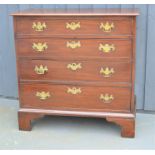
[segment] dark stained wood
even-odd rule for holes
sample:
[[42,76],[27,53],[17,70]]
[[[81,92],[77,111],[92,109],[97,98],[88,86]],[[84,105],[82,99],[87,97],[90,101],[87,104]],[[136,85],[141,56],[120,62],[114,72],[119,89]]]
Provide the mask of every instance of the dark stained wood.
[[[30,57],[30,58],[34,57],[39,58],[37,57],[52,58],[66,59],[65,58],[71,59],[80,58],[78,59],[84,58],[87,60],[97,58],[95,59],[110,58],[122,58],[131,59],[132,41],[133,40],[125,39],[94,39],[70,39],[48,38],[38,38],[34,39],[17,39],[17,49],[18,56],[24,57]],[[49,48],[45,49],[43,52],[38,52],[32,48],[33,44],[34,43],[46,43],[48,47]],[[105,45],[106,44],[110,45],[114,45],[115,49],[114,51],[109,51],[111,52],[106,53],[103,51],[99,50],[99,45],[101,44]],[[71,43],[71,42],[76,42],[80,42],[81,47],[78,47],[74,49],[67,47],[67,42]],[[67,53],[67,58],[66,56]]]
[[29,114],[32,113],[37,114],[52,115],[63,116],[67,116],[84,117],[97,117],[102,118],[109,117],[113,117],[126,118],[130,118],[135,119],[135,115],[132,113],[127,113],[123,112],[125,113],[119,112],[104,112],[94,111],[86,109],[84,111],[77,109],[76,110],[72,109],[69,110],[64,108],[63,110],[58,108],[53,110],[54,109],[41,109],[25,108],[21,108],[20,107],[19,112],[24,112],[25,114],[25,112]]
[[[75,9],[67,12],[61,10],[54,11],[53,9],[45,10],[43,9],[29,10],[12,14],[14,17],[15,42],[16,46],[17,68],[20,106],[19,113],[19,130],[31,130],[31,120],[42,117],[46,115],[76,116],[81,117],[99,117],[104,118],[121,126],[121,135],[124,137],[134,137],[135,131],[135,99],[134,92],[135,70],[135,47],[136,25],[136,16],[140,13],[135,9],[86,9],[80,11]],[[109,44],[113,44],[117,47],[115,51],[108,53],[99,52],[98,46],[100,43]],[[38,53],[32,49],[32,43],[36,42],[45,42],[48,44],[48,48],[42,53]],[[101,67],[107,67],[114,68],[115,72],[110,78],[105,78],[99,74]],[[37,32],[32,29],[32,22],[46,22],[47,28],[43,31]],[[44,75],[37,75],[34,71],[35,65],[46,65],[48,68],[48,72]],[[104,32],[100,28],[101,22],[105,22],[114,23],[114,27],[111,32]],[[114,100],[110,103],[105,103],[99,99],[101,93],[103,94],[107,93],[114,96]],[[76,49],[70,49],[66,47],[66,41],[81,41],[81,47]],[[45,100],[40,100],[36,95],[37,91],[43,91],[51,93],[51,97]],[[80,28],[76,30],[72,30],[66,29],[66,22],[80,22]],[[67,64],[74,63],[82,63],[82,68],[76,71],[72,71],[66,68]],[[74,95],[67,93],[67,89],[72,87],[81,88],[82,93]]]
[[19,110],[18,115],[18,119],[19,129],[22,130],[27,131],[31,131],[32,127],[31,125],[32,121],[32,120],[40,118],[44,116],[43,114],[36,114],[32,113],[20,112]]
[[[97,61],[99,62],[93,61],[62,61],[38,60],[33,60],[21,59],[23,60],[19,60],[19,73],[20,79],[29,80],[54,80],[77,81],[94,81],[113,82],[131,82],[131,63],[129,62],[107,62]],[[48,70],[45,74],[37,74],[34,70],[36,65],[37,67],[41,66],[40,65],[45,66],[43,67],[47,66]],[[114,74],[113,72],[110,77],[103,77],[106,76],[100,73],[101,68],[106,69],[106,67],[107,67],[114,70]],[[76,70],[72,70],[69,68],[67,68],[68,65],[73,63],[80,64],[81,64],[81,68],[80,68]]]
[[32,9],[20,11],[11,14],[14,16],[62,16],[60,17],[65,16],[97,16],[135,16],[139,15],[139,11],[136,9],[104,9],[100,8],[94,9],[86,9],[88,8],[80,9],[71,9],[67,10],[61,9],[56,9],[49,8],[51,9]]
[[57,109],[51,110],[39,109],[21,108],[18,113],[19,125],[19,129],[22,130],[29,131],[32,129],[31,122],[33,120],[39,118],[44,117],[44,115],[52,115],[65,116],[69,116],[88,117],[93,117],[106,118],[107,121],[116,123],[117,124],[120,126],[121,126],[121,136],[124,137],[128,137],[133,138],[135,135],[135,117],[133,114],[129,113],[122,113],[116,112],[118,113],[112,112],[99,112],[91,111],[87,109],[83,111],[78,109],[76,109],[76,111],[72,109],[68,110],[64,109]]
[[39,83],[50,84],[57,85],[55,84],[60,85],[58,84],[62,85],[60,84],[65,85],[81,85],[86,86],[90,85],[88,86],[99,87],[103,86],[106,87],[127,87],[132,88],[132,84],[130,82],[126,83],[128,82],[123,83],[125,82],[114,82],[98,81],[75,81],[75,80],[73,81],[69,80],[71,81],[59,80],[40,80],[42,79],[36,80],[26,80],[20,79],[20,83]]
[[17,34],[16,32],[15,37],[17,39],[28,39],[41,38],[39,39],[44,38],[49,38],[53,39],[52,38],[66,39],[70,38],[68,39],[82,39],[80,38],[87,39],[94,39],[92,38],[101,39],[132,39],[133,35],[132,34],[126,35],[116,34],[118,35],[111,35],[95,34],[82,34],[78,35],[70,34],[58,34],[60,35],[54,34],[50,35],[48,34],[44,34],[40,35],[39,33],[37,34]]
[[[84,110],[86,109],[94,111],[114,111],[125,112],[130,111],[130,99],[131,89],[129,88],[106,87],[96,87],[77,85],[59,85],[39,84],[20,84],[21,100],[21,107],[24,108],[32,108],[49,109],[53,109],[57,108],[62,109],[66,108],[67,109],[79,109]],[[113,95],[114,99],[109,103],[104,103],[103,100],[100,100],[100,96],[101,94],[105,95],[106,94]],[[48,92],[52,95],[48,98],[44,100],[42,100],[38,97],[36,95],[37,92],[43,92],[41,91]],[[68,88],[72,88],[75,87],[78,89],[82,89],[80,94],[72,94],[67,92]]]
[[135,119],[127,118],[112,117],[106,117],[106,120],[112,122],[113,122],[121,126],[121,136],[123,137],[127,137],[134,138],[135,134]]
[[[61,18],[55,18],[57,19],[50,17],[52,18],[42,17],[35,17],[28,18],[30,17],[17,17],[17,30],[16,34],[19,35],[58,35],[56,36],[63,35],[72,35],[74,38],[82,34],[87,35],[93,34],[109,36],[109,34],[112,35],[131,35],[132,33],[132,18],[130,17],[105,17],[94,19],[74,17],[70,18],[63,19]],[[42,31],[36,31],[33,29],[32,28],[33,22],[37,23],[38,22],[45,23],[47,27]],[[101,23],[107,24],[105,23],[108,22],[109,22],[109,24],[113,23],[114,24],[114,28],[110,31],[112,32],[105,32],[101,29],[100,28]],[[66,27],[66,23],[72,23],[70,22],[74,22],[76,23],[80,22],[80,28],[78,28],[75,30],[67,29]]]
[[136,104],[135,106],[136,101],[135,98],[136,100],[135,93],[135,71],[136,57],[136,51],[135,53],[136,49],[136,19],[137,18],[133,17],[133,35],[134,33],[133,40],[133,44],[132,49],[133,47],[132,52],[132,57],[133,61],[132,66],[132,88],[131,103],[131,112],[134,113],[136,112]]

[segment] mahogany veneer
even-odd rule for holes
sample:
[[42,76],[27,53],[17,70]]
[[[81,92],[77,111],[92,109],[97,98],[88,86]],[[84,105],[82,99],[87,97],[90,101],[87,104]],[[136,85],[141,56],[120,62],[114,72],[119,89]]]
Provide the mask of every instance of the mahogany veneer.
[[[24,35],[22,34],[29,35],[27,34],[34,35],[41,35],[39,34],[48,35],[60,35],[58,34],[65,35],[66,33],[69,35],[74,35],[74,36],[82,34],[88,35],[91,34],[101,35],[102,34],[106,34],[106,32],[101,32],[99,28],[101,22],[105,23],[108,19],[109,22],[115,22],[115,26],[116,28],[110,33],[120,35],[122,34],[125,35],[129,34],[128,35],[132,33],[132,24],[131,17],[112,17],[114,18],[108,17],[104,17],[104,19],[100,18],[102,17],[89,18],[91,17],[84,18],[86,17],[76,17],[76,16],[71,18],[69,17],[56,17],[58,18],[52,17],[54,18],[48,17],[30,17],[21,17],[17,17],[17,34],[20,35]],[[36,21],[45,22],[48,26],[48,28],[41,32],[42,33],[33,31],[32,26],[32,22],[38,22]],[[79,29],[78,29],[75,31],[71,31],[64,26],[66,26],[66,22],[69,23],[70,23],[74,20],[77,24],[79,21],[81,25],[84,25]]]
[[[66,80],[64,81],[73,80],[71,81],[76,80],[82,81],[80,80],[89,81],[94,81],[113,82],[131,82],[131,62],[117,62],[89,61],[83,61],[69,60],[65,61],[57,60],[54,61],[50,60],[28,60],[24,59],[19,61],[19,70],[20,78],[26,80]],[[101,68],[105,68],[108,66],[109,68],[113,68],[115,73],[112,74],[110,78],[104,78],[104,75],[100,74],[100,72]],[[39,65],[48,66],[48,70],[44,75],[38,75],[34,72],[35,66],[41,66]],[[75,71],[67,68],[68,64],[72,64],[73,63],[79,64],[80,63],[82,68],[80,68]]]
[[136,26],[136,18],[138,11],[134,9],[96,9],[92,10],[86,9],[80,10],[72,9],[68,11],[61,9],[56,10],[34,9],[11,14],[14,16],[14,25],[16,48],[18,78],[19,94],[20,108],[18,113],[19,125],[19,130],[31,130],[31,120],[48,115],[74,116],[83,117],[95,117],[106,118],[107,121],[116,123],[121,126],[121,135],[124,137],[134,137],[135,133],[135,98],[134,94],[135,64],[135,48]]
[[[106,39],[95,39],[95,40],[91,38],[85,39],[86,38],[81,39],[73,38],[75,39],[65,38],[36,38],[31,38],[29,39],[17,39],[18,41],[17,48],[18,56],[24,57],[36,57],[36,58],[40,57],[45,58],[50,57],[51,59],[54,58],[58,59],[59,57],[63,57],[63,59],[74,59],[76,58],[88,60],[89,59],[99,59],[103,60],[103,58],[115,58],[120,59],[122,58],[131,59],[132,41],[132,39]],[[37,42],[45,43],[49,46],[48,47],[45,51],[45,52],[36,53],[32,47],[34,42],[35,43],[39,43]],[[103,53],[100,49],[100,53],[99,50],[99,45],[101,44],[113,44],[115,47],[115,51],[110,53]],[[71,42],[72,41],[80,41],[81,47],[79,48],[72,49],[67,47],[67,42]],[[66,56],[67,53],[67,58]]]

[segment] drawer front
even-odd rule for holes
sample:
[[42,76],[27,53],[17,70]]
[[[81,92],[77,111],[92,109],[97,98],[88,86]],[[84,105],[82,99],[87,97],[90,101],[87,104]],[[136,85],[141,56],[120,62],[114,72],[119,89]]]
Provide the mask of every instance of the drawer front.
[[36,57],[59,57],[76,58],[80,57],[79,58],[83,57],[88,58],[114,58],[112,57],[121,58],[129,58],[131,57],[132,45],[132,41],[130,40],[126,40],[106,39],[55,39],[51,39],[43,38],[45,39],[38,38],[40,39],[17,39],[17,51],[19,56]]
[[40,60],[30,60],[20,59],[19,68],[20,79],[29,80],[67,80],[76,81],[80,80],[93,81],[114,82],[130,82],[131,80],[131,63],[129,62],[116,62],[114,63],[113,61],[109,62],[105,62],[99,61],[98,62],[92,61],[60,61]]
[[37,18],[29,17],[18,17],[17,19],[16,32],[17,34],[34,35],[74,35],[76,36],[82,34],[82,35],[87,34],[109,35],[115,35],[119,34],[126,35],[130,35],[132,32],[132,18],[128,17],[113,17],[93,18],[81,18],[77,17],[71,18],[52,18],[35,17]]
[[130,88],[112,87],[98,87],[82,86],[78,85],[74,86],[66,85],[61,85],[39,84],[20,84],[20,93],[21,105],[22,107],[31,108],[51,109],[55,109],[57,108],[61,109],[65,108],[70,109],[81,109],[107,111],[129,111],[130,109],[130,100],[131,92]]

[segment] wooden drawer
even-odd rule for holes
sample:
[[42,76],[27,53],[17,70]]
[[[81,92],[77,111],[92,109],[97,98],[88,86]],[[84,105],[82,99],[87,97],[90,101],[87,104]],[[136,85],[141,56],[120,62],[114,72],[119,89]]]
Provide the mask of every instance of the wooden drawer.
[[91,18],[83,17],[85,18],[79,17],[61,18],[43,17],[45,18],[39,17],[19,17],[17,18],[16,31],[17,34],[26,35],[73,35],[77,38],[77,35],[85,35],[93,34],[102,35],[128,35],[132,34],[132,18],[128,17],[109,17]]
[[41,38],[37,39],[17,39],[17,51],[19,56],[34,57],[56,57],[77,58],[83,58],[81,57],[90,58],[94,58],[92,59],[99,58],[130,58],[132,53],[132,41],[130,40],[124,40],[118,39],[120,40],[114,39],[59,39],[61,38],[57,39],[55,38],[53,39]]
[[94,87],[78,85],[79,86],[63,85],[62,85],[40,84],[20,84],[20,92],[21,106],[25,108],[33,108],[50,109],[54,109],[58,108],[62,109],[65,108],[70,109],[74,108],[91,110],[106,111],[129,111],[130,109],[130,100],[131,92],[130,88],[114,87]]
[[62,61],[42,60],[32,60],[20,59],[19,62],[19,73],[20,79],[29,80],[69,80],[74,81],[78,80],[89,81],[93,81],[114,82],[130,82],[131,80],[131,63],[129,62],[116,62],[110,61],[112,62],[107,62],[97,61],[99,62],[93,61]]

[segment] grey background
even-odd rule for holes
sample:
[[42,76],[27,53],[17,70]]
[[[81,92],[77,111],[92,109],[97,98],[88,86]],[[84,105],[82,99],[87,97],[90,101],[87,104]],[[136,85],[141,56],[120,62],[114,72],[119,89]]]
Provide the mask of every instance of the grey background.
[[135,90],[137,98],[137,109],[148,110],[155,110],[155,71],[154,67],[155,63],[155,43],[154,39],[155,35],[155,5],[118,5],[120,4],[114,5],[98,5],[100,4],[94,5],[70,5],[66,4],[62,5],[18,5],[20,4],[14,5],[0,5],[0,96],[5,97],[11,97],[15,98],[18,97],[17,84],[16,70],[15,53],[13,33],[13,22],[12,18],[9,14],[16,11],[31,8],[63,8],[67,9],[72,8],[102,8],[138,8],[140,12],[140,16],[138,16],[137,21],[137,42],[136,51],[137,49],[136,58],[136,83]]

